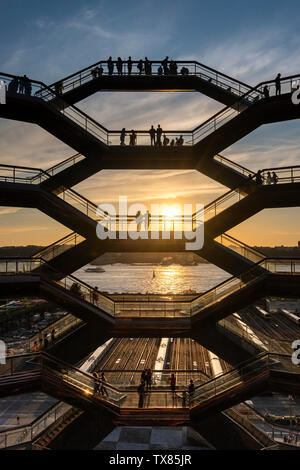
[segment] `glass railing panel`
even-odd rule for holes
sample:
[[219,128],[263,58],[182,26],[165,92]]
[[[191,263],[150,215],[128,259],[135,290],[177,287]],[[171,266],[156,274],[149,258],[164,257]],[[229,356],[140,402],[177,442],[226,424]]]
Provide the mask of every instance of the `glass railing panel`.
[[55,339],[56,339],[62,336],[67,332],[81,324],[82,324],[82,320],[75,317],[70,314],[66,314],[64,317],[51,324],[43,329],[41,333],[37,333],[24,343],[24,346],[27,347],[28,351],[33,351],[35,343],[39,344],[39,341],[42,333],[43,338],[46,335],[50,337],[53,330],[55,331]]
[[218,324],[222,328],[236,335],[254,346],[259,348],[270,353],[279,353],[283,351],[291,351],[291,340],[285,340],[275,339],[260,331],[257,331],[256,329],[249,326],[245,323],[238,319],[234,316],[230,316],[218,322]]
[[267,169],[262,170],[261,175],[264,185],[271,185],[289,183],[296,183],[300,181],[300,166],[294,166],[296,167]]
[[53,176],[71,166],[86,158],[83,155],[78,153],[68,158],[62,162],[55,165],[51,167],[46,170],[46,173],[52,176]]
[[136,316],[159,317],[165,316],[166,317],[186,317],[190,315],[190,302],[182,302],[178,301],[174,302],[170,301],[166,302],[161,302],[157,301],[153,302],[149,301],[141,302],[143,301],[137,301],[129,302],[131,301],[121,302],[115,301],[115,316],[130,316],[128,317]]
[[15,430],[6,433],[6,438],[5,447],[11,447],[19,445],[23,443],[30,442],[31,440],[31,428],[32,427],[28,426],[27,427],[23,427],[19,430]]
[[68,411],[72,408],[70,405],[63,403],[60,402],[49,410],[48,412],[44,413],[42,417],[35,422],[32,426],[32,439],[36,438],[36,437],[44,431],[51,425],[53,424]]
[[204,220],[206,221],[217,215],[226,209],[237,203],[247,195],[241,193],[239,189],[236,190],[227,192],[225,195],[208,205],[204,208]]
[[31,425],[23,426],[17,429],[7,430],[0,433],[0,448],[7,448],[15,446],[29,442],[36,438],[52,424],[54,423],[67,412],[73,407],[64,403],[58,403],[34,422]]
[[[207,377],[203,371],[195,369],[196,370],[162,370],[158,371],[152,370],[151,385],[151,391],[166,390],[170,390],[170,384],[171,374],[174,374],[176,381],[176,386],[183,389],[189,385],[191,379],[193,379],[194,383],[203,383],[207,381]],[[124,391],[128,391],[132,388],[135,389],[141,382],[141,376],[142,370],[109,370],[103,369],[107,382],[113,385],[119,389],[123,389]]]
[[81,243],[86,239],[77,233],[73,233],[51,245],[41,250],[33,255],[33,258],[41,258],[46,261],[50,261],[54,258],[58,256],[68,250],[75,247]]
[[266,269],[273,273],[283,274],[287,274],[291,275],[296,274],[300,274],[300,259],[284,259],[280,258],[282,259],[265,259],[264,264]]
[[31,352],[34,352],[35,348],[40,348],[41,340],[43,345],[44,336],[46,335],[51,343],[53,341],[52,334],[54,329],[54,338],[55,340],[62,337],[65,334],[69,332],[73,329],[82,324],[82,320],[75,317],[70,314],[66,314],[64,317],[52,323],[39,332],[27,339],[23,339],[6,342],[7,354],[23,354]]
[[[180,215],[171,217],[168,216],[147,214],[141,214],[138,219],[134,216],[111,216],[107,215],[105,218],[99,219],[99,223],[106,229],[111,231],[122,232],[132,231],[135,232],[169,232],[174,234],[175,238],[181,239],[182,232],[195,230],[195,228],[203,224],[203,211],[199,211],[196,216],[188,216],[184,217]],[[146,235],[151,239],[151,235]]]
[[223,234],[215,238],[216,242],[226,247],[244,257],[255,263],[262,261],[266,257],[262,253],[243,243],[226,234]]
[[33,260],[35,259],[21,258],[16,259],[2,259],[0,262],[0,275],[5,275],[26,274],[31,273],[34,269],[38,269],[43,262],[39,259]]
[[79,299],[85,300],[86,302],[90,303],[96,307],[99,308],[112,315],[114,315],[115,309],[114,302],[108,297],[102,294],[97,290],[80,281],[80,280],[72,276],[68,276],[63,279],[55,282],[59,285],[70,292],[73,295]]
[[26,183],[30,184],[32,183],[39,184],[42,180],[42,175],[41,170],[37,169],[25,168],[13,166],[5,165],[0,165],[0,182]]
[[258,359],[222,375],[203,385],[196,387],[192,400],[191,405],[194,406],[205,400],[212,398],[233,388],[242,383],[244,383],[248,380],[269,368],[269,357],[267,355]]
[[24,354],[26,355],[15,356],[11,357],[7,356],[5,364],[0,364],[0,376],[10,376],[19,373],[35,371],[40,369],[40,364],[39,357],[35,355],[30,355]]
[[[97,210],[97,206],[76,192],[69,189],[65,189],[57,195],[66,202],[85,214],[89,217],[95,220],[99,220],[101,216]],[[102,218],[104,214],[102,211]]]
[[[58,379],[66,384],[71,386],[76,389],[80,393],[86,395],[94,395],[96,389],[98,389],[99,381],[95,381],[94,377],[89,374],[81,372],[80,370],[62,363],[57,362],[51,358],[43,356],[42,363],[43,370],[48,370],[58,378]],[[99,398],[105,399],[107,401],[114,404],[118,404],[124,397],[124,393],[117,390],[107,383],[103,384],[108,394],[108,395],[99,395]]]
[[223,156],[219,155],[215,155],[214,158],[216,160],[222,164],[229,167],[233,169],[239,173],[243,174],[245,176],[249,177],[249,178],[254,176],[256,174],[253,171],[246,168],[234,162]]
[[241,288],[245,284],[238,278],[232,278],[228,281],[220,285],[206,293],[202,295],[198,298],[191,302],[191,314],[195,314],[203,308],[216,301],[236,291]]

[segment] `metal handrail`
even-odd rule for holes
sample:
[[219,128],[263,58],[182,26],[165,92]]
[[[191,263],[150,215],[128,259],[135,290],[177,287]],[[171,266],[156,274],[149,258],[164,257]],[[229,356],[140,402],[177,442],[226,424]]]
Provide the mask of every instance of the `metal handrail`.
[[[240,86],[242,86],[246,88],[250,88],[250,86],[243,82],[239,80],[229,76],[212,68],[197,61],[176,60],[178,61],[172,61],[178,64],[182,64],[187,65],[191,64],[196,67],[201,67],[208,71],[214,73],[218,77],[223,77],[232,82],[236,83]],[[72,78],[81,74],[86,71],[91,70],[100,65],[107,65],[107,61],[101,60],[97,62],[78,71],[71,74],[64,78],[49,85],[49,87],[54,87],[62,82],[65,82]],[[151,64],[157,65],[161,65],[161,61],[157,60],[150,60]],[[137,65],[140,61],[133,60],[131,65]],[[124,60],[123,63],[127,64],[128,61]],[[113,61],[114,65],[118,61]]]
[[[266,258],[254,264],[248,271],[238,277],[234,276],[203,293],[192,300],[182,302],[178,300],[172,301],[166,301],[162,304],[169,305],[185,305],[190,309],[186,312],[190,315],[194,315],[207,307],[210,303],[215,302],[225,295],[230,295],[248,282],[256,281],[260,277],[265,275],[269,272],[273,272],[268,263],[280,263],[284,265],[290,265],[290,270],[289,274],[296,274],[295,267],[295,263],[299,262],[300,267],[300,258],[293,258],[289,259],[283,258]],[[93,288],[86,283],[73,276],[67,276],[61,281],[53,281],[67,290],[67,292],[73,295],[80,300],[86,302],[96,308],[99,308],[110,315],[117,315],[123,312],[116,312],[116,306],[120,305],[124,307],[128,302],[129,306],[133,304],[140,305],[144,304],[149,306],[149,302],[135,300],[131,301],[121,302],[113,300],[105,294],[100,293],[98,290]],[[19,273],[18,268],[18,262],[22,264],[27,259],[23,257],[7,257],[0,258],[0,262],[6,262],[6,266],[11,268],[10,262],[16,264],[16,272]],[[84,289],[83,296],[72,291],[68,286],[68,282],[79,285]],[[33,267],[36,268],[36,262],[39,262],[39,265],[48,265],[53,272],[57,272],[42,259],[37,259],[27,258],[28,263],[34,262]],[[223,288],[231,284],[234,283],[232,287],[228,290]],[[161,301],[154,301],[150,303],[162,305]],[[94,292],[98,300],[93,304]],[[29,272],[34,272],[30,265]],[[88,300],[85,296],[86,290],[88,294]],[[8,274],[15,272],[10,270]],[[256,272],[256,268],[260,269]],[[100,303],[104,300],[104,304]],[[253,272],[256,275],[253,277]]]
[[[247,98],[247,104],[253,104],[262,97],[262,86],[267,84],[270,86],[275,84],[275,80],[270,80],[268,81],[260,82],[259,84],[251,88],[237,99],[234,104],[236,110],[232,111],[232,106],[227,106],[206,120],[191,131],[182,130],[178,131],[164,131],[165,134],[174,134],[178,135],[185,134],[191,134],[192,138],[191,142],[193,146],[203,133],[199,135],[199,131],[203,129],[210,128],[204,131],[204,134],[210,133],[209,129],[215,130],[217,127],[217,122],[223,122],[223,116],[230,110],[230,115],[235,112],[239,113],[244,110],[245,102],[245,98]],[[121,130],[109,130],[75,106],[76,105],[68,105],[68,103],[64,103],[61,95],[50,88],[46,85],[39,81],[33,80],[29,80],[33,84],[48,90],[50,94],[65,104],[61,111],[64,115],[66,107],[69,107],[75,111],[75,114],[80,115],[85,124],[85,130],[91,132],[91,129],[87,127],[87,122],[91,122],[93,126],[98,127],[105,135],[104,141],[100,136],[100,138],[106,145],[110,145],[109,134],[120,134]],[[296,78],[300,79],[300,74],[280,78],[280,83],[285,83],[290,81],[292,86],[292,80]],[[7,78],[21,78],[10,74],[0,73],[3,76]],[[148,136],[149,131],[141,130],[135,131],[137,135],[142,134],[147,134]],[[254,93],[256,93],[255,97],[249,96]],[[251,103],[249,101],[250,97],[252,99]],[[98,134],[93,133],[99,138]],[[212,124],[212,127],[208,127]]]

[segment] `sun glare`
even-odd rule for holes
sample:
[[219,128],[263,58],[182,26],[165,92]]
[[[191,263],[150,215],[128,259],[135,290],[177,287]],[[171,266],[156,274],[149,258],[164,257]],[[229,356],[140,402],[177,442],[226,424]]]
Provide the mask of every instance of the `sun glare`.
[[170,206],[166,205],[167,206],[164,206],[161,212],[161,214],[169,219],[172,219],[177,216],[181,215],[181,209],[179,205],[174,205]]

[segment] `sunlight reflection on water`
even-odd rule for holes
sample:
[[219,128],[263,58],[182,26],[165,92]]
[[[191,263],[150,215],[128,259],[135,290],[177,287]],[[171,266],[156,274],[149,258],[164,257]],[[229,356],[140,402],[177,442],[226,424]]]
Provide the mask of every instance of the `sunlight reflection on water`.
[[100,266],[106,271],[102,273],[88,273],[84,271],[88,268],[94,268],[97,266],[88,265],[74,273],[75,276],[93,286],[98,286],[99,290],[110,293],[165,293],[169,292],[176,293],[181,293],[187,290],[191,289],[197,292],[202,292],[207,290],[231,276],[212,264],[202,264],[195,266],[190,266],[172,265],[168,266],[146,265],[134,265],[116,264]]

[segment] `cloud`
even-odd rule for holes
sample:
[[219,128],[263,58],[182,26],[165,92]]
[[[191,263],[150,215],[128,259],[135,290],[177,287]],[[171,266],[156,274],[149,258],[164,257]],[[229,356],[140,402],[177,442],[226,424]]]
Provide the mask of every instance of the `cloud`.
[[20,209],[21,208],[17,208],[11,207],[13,208],[7,207],[5,208],[0,208],[0,216],[11,214],[17,213]]

